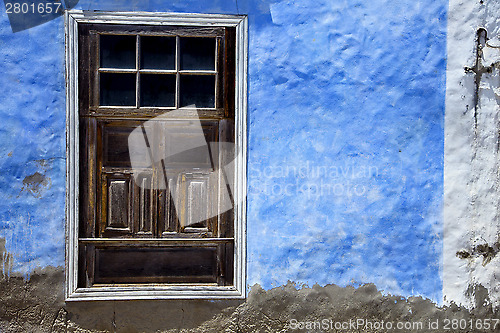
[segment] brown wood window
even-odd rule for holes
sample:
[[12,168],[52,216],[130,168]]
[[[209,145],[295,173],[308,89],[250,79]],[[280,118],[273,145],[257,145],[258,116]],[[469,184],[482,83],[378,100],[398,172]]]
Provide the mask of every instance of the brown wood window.
[[80,24],[78,28],[79,170],[78,287],[86,288],[98,286],[132,284],[194,284],[222,286],[233,286],[234,245],[233,178],[224,170],[233,157],[235,137],[234,125],[235,67],[235,27],[195,27],[104,24]]

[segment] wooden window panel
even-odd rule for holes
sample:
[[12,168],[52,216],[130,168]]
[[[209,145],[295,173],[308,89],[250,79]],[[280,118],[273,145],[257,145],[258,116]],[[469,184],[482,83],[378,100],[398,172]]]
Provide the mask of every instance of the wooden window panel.
[[[81,27],[80,43],[80,88],[81,158],[88,163],[80,168],[83,187],[81,202],[86,209],[81,219],[81,240],[79,286],[90,287],[95,284],[110,283],[210,283],[230,286],[233,282],[233,267],[234,249],[231,242],[233,235],[233,210],[211,217],[228,191],[221,191],[226,184],[220,169],[230,158],[220,153],[218,141],[234,142],[234,77],[234,28],[166,28],[143,26],[137,27],[95,24]],[[213,77],[215,81],[213,107],[206,107],[199,110],[183,110],[181,116],[185,118],[201,119],[205,140],[211,144],[211,159],[200,164],[200,160],[190,159],[197,156],[196,151],[188,152],[169,161],[167,171],[179,174],[170,181],[165,191],[137,185],[133,178],[125,139],[131,131],[146,121],[180,105],[183,90],[180,85],[190,77]],[[109,40],[108,35],[136,36],[135,67],[121,66],[101,68],[99,46],[104,33]],[[180,65],[179,48],[182,38],[214,38],[216,52],[214,69],[182,69]],[[171,37],[176,39],[175,71],[170,68],[141,68],[141,36],[148,37]],[[135,105],[101,105],[100,74],[117,80],[135,74]],[[141,94],[141,77],[161,78],[176,74],[175,106],[150,106],[146,95]],[[192,248],[190,239],[219,237],[226,242],[216,246]],[[157,170],[144,165],[145,176],[141,179],[152,184],[160,182],[161,173]],[[148,239],[156,239],[165,246],[161,239],[172,239],[174,249],[153,249]],[[133,264],[141,264],[147,256],[156,258],[160,265],[134,269]],[[129,238],[133,242],[114,249],[108,241]],[[177,130],[169,131],[169,135],[184,135],[188,141],[189,134],[179,126]],[[176,267],[181,274],[177,274],[175,267],[180,262],[190,264],[192,268],[183,273],[181,265]],[[193,270],[193,266],[210,267],[210,272]],[[196,172],[184,172],[190,163],[197,168]],[[189,251],[203,253],[189,258]],[[172,198],[171,191],[177,191],[177,202]],[[101,239],[104,243],[86,243]],[[192,199],[197,196],[203,199],[198,201]]]
[[157,282],[166,283],[217,283],[217,247],[171,247],[167,248],[157,247],[153,248],[147,247],[97,247],[96,254],[95,283],[153,283]]
[[79,271],[79,283],[81,288],[96,284],[172,283],[177,284],[211,284],[225,286],[233,285],[233,264],[234,248],[231,241],[225,240],[219,243],[208,240],[203,243],[191,243],[187,242],[171,244],[165,243],[137,242],[131,244],[123,243],[114,244],[96,243],[82,243],[80,247],[81,266],[87,268]]

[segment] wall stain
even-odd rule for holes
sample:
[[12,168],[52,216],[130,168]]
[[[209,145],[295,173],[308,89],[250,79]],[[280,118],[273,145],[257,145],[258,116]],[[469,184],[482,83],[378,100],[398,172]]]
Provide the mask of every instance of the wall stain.
[[65,160],[65,157],[51,157],[53,158],[41,159],[37,159],[33,161],[41,168],[45,171],[52,165],[55,160]]
[[50,178],[36,171],[34,174],[27,176],[23,179],[23,187],[21,191],[26,191],[33,195],[33,196],[37,198],[41,198],[45,190],[50,189],[52,183]]
[[485,266],[490,263],[492,259],[496,257],[496,256],[500,251],[500,234],[496,242],[490,246],[488,243],[483,243],[475,246],[470,250],[463,250],[457,251],[456,256],[461,259],[474,259],[478,257],[483,257],[482,265]]
[[475,52],[476,50],[475,61],[473,67],[464,67],[466,73],[474,73],[474,86],[475,84],[473,100],[474,108],[474,119],[475,133],[477,138],[478,114],[479,104],[480,100],[479,95],[480,85],[483,74],[492,72],[495,66],[495,63],[485,67],[482,62],[483,58],[483,50],[486,45],[487,40],[488,42],[487,32],[485,28],[478,28],[476,35],[476,43]]
[[[488,33],[486,29],[481,27],[476,31],[475,62],[473,67],[464,67],[466,73],[474,73],[474,94],[473,98],[474,114],[474,131],[476,145],[478,138],[478,114],[480,107],[480,86],[483,74],[491,74],[496,69],[500,69],[500,62],[494,62],[487,66],[483,65],[483,51],[485,47],[499,48],[496,46],[492,46],[488,44]],[[500,234],[497,240],[494,244],[483,243],[475,246],[470,250],[461,250],[456,252],[456,256],[461,259],[473,259],[479,257],[483,257],[482,265],[485,266],[500,252]],[[500,151],[500,129],[497,124],[498,137],[497,135],[496,150],[498,154]],[[477,148],[474,152],[474,159],[476,158]]]
[[490,312],[492,307],[490,298],[488,290],[483,286],[479,284],[472,284],[467,287],[466,295],[471,298],[474,299],[474,303],[476,307],[476,308],[481,309],[484,311]]

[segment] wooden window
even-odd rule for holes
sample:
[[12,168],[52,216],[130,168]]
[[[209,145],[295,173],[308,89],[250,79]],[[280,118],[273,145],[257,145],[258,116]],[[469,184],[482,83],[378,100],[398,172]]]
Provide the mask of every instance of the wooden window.
[[[77,101],[69,101],[69,143],[68,246],[68,299],[97,299],[193,297],[244,297],[244,195],[243,162],[245,157],[244,148],[242,111],[246,105],[240,83],[246,67],[241,56],[244,17],[200,17],[197,23],[181,15],[165,14],[161,23],[141,18],[135,20],[127,13],[100,13],[91,18],[79,11],[67,14],[68,38],[78,37],[68,41],[68,78],[77,77],[74,88],[70,84],[68,100],[78,96]],[[119,17],[114,24],[104,23],[102,17]],[[176,24],[164,24],[168,16]],[[125,17],[133,22],[124,25]],[[78,168],[70,164],[78,161]]]

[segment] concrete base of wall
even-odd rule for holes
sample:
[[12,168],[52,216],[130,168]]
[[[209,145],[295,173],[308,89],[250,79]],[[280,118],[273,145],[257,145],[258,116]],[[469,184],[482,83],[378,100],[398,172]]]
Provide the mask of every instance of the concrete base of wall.
[[[384,296],[372,283],[358,288],[332,285],[297,288],[292,283],[266,291],[257,285],[252,288],[246,301],[136,301],[63,303],[64,274],[61,268],[50,268],[33,273],[28,281],[20,277],[4,277],[0,282],[0,332],[197,332],[279,332],[283,331],[332,332],[442,332],[500,331],[500,323],[488,330],[478,329],[478,325],[493,324],[492,319],[499,318],[500,312],[492,310],[486,290],[479,286],[470,291],[476,300],[476,307],[471,311],[459,306],[439,307],[430,301],[419,297]],[[465,329],[455,328],[454,323],[466,325]],[[397,325],[404,325],[403,329],[397,331]],[[389,330],[387,325],[392,325],[393,329]]]

